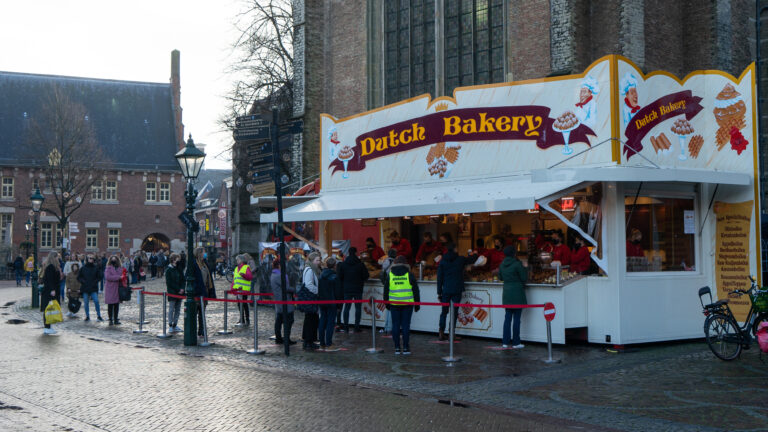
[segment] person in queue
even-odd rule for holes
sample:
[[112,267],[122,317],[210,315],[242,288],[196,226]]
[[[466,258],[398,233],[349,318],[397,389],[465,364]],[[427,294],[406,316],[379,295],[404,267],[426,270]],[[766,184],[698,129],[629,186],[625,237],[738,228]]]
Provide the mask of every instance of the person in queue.
[[576,236],[574,240],[574,249],[571,255],[571,259],[570,270],[575,273],[583,274],[587,274],[591,263],[590,252],[584,240],[581,236]]
[[120,325],[119,314],[120,299],[119,296],[119,282],[122,277],[122,269],[117,256],[113,255],[108,259],[106,267],[104,271],[104,298],[108,308],[109,325]]
[[552,235],[552,241],[554,246],[552,253],[552,261],[559,261],[562,266],[570,265],[571,259],[571,253],[570,249],[563,241],[563,234],[559,231],[555,231]]
[[[308,291],[314,294],[318,295],[318,279],[321,273],[321,255],[317,252],[311,252],[307,258],[307,264],[303,271],[302,278],[302,282]],[[304,350],[315,350],[320,347],[315,343],[318,335],[318,331],[319,317],[317,312],[309,312],[305,314],[302,334]]]
[[205,301],[199,298],[208,296],[209,292],[212,288],[212,281],[210,276],[210,272],[204,259],[204,251],[202,247],[198,247],[193,251],[194,289],[194,296],[197,303],[197,317],[198,323],[197,336],[204,336],[204,323],[203,308]]
[[[343,287],[344,295],[344,300],[361,300],[362,296],[364,284],[370,276],[366,267],[357,256],[357,249],[354,247],[349,247],[348,256],[338,267],[337,274],[339,280]],[[360,303],[355,303],[355,320],[354,331],[357,333],[361,331],[360,324],[362,313],[362,308]],[[352,304],[344,304],[343,317],[344,331],[349,332],[349,314]]]
[[90,321],[89,304],[90,300],[93,300],[97,315],[97,321],[103,321],[100,311],[100,307],[98,297],[98,289],[99,281],[103,278],[103,274],[96,263],[94,255],[88,255],[85,264],[80,270],[78,274],[78,279],[81,284],[81,291],[83,298],[85,313],[84,321]]
[[[522,262],[516,256],[516,250],[514,246],[507,246],[504,250],[505,258],[501,265],[499,273],[499,279],[503,281],[502,302],[505,305],[523,305],[527,304],[527,300],[525,292],[525,284],[527,280],[528,273]],[[525,347],[520,340],[520,323],[523,308],[506,308],[503,326],[502,345],[503,348],[508,348],[511,342],[511,347],[517,349]],[[512,330],[510,333],[510,325],[512,322]]]
[[[325,269],[323,269],[318,282],[318,300],[325,301],[341,300],[336,297],[337,287],[342,284],[335,270],[337,263],[336,259],[332,257],[328,257],[325,262]],[[326,350],[332,348],[335,318],[337,309],[335,304],[324,304],[319,306],[320,317],[319,326],[319,334],[320,350]]]
[[[384,301],[404,302],[401,304],[386,304],[386,309],[391,313],[392,321],[392,337],[396,355],[402,354],[407,355],[411,354],[409,342],[410,325],[413,312],[419,312],[420,306],[409,303],[420,302],[420,293],[416,277],[412,273],[405,257],[398,256],[389,270],[387,279],[384,285],[383,297]],[[402,351],[400,338],[402,333]]]
[[[464,273],[466,262],[465,258],[457,254],[455,244],[449,243],[446,247],[447,251],[443,256],[438,266],[437,275],[437,291],[438,297],[442,303],[447,303],[451,301],[455,304],[459,304],[464,290]],[[445,330],[446,328],[446,319],[450,306],[443,306],[439,320],[439,340],[443,341],[446,340]],[[457,318],[458,307],[454,306],[452,313],[452,317],[454,328]],[[461,340],[458,336],[454,340]]]
[[[416,257],[416,262],[419,263],[426,260],[429,256],[434,254],[441,255],[444,253],[444,248],[443,243],[433,240],[432,233],[426,231],[423,235],[423,242],[420,246],[417,252]],[[425,263],[425,265],[435,265],[434,261],[430,263]]]
[[369,236],[366,240],[366,250],[369,256],[374,262],[378,262],[381,258],[385,256],[385,252],[381,247],[377,246],[373,238]]
[[44,329],[43,333],[47,335],[52,335],[57,333],[49,324],[45,323],[45,312],[46,308],[51,301],[55,300],[60,302],[60,292],[59,288],[62,274],[57,252],[50,252],[48,256],[43,264],[39,279],[42,285],[41,296],[40,309],[43,314]]
[[[236,256],[236,267],[233,273],[233,282],[230,290],[236,291],[251,292],[251,282],[253,275],[244,255],[241,254]],[[250,320],[248,304],[246,303],[238,303],[239,307],[240,315],[239,323],[242,325],[250,325]],[[249,300],[248,295],[242,295],[238,297],[242,300]]]
[[[294,305],[290,304],[286,305],[286,315],[283,314],[283,304],[275,304],[275,320],[274,324],[275,344],[284,344],[283,327],[287,326],[285,337],[291,345],[297,343],[290,338],[292,326],[294,322]],[[270,285],[273,295],[273,300],[278,301],[288,301],[293,300],[294,288],[289,282],[288,275],[284,276],[286,293],[285,300],[282,295],[281,269],[279,260],[272,261],[272,270],[270,276]]]
[[497,272],[501,264],[504,259],[503,249],[504,245],[504,240],[502,236],[498,235],[493,235],[493,249],[486,249],[486,255],[485,255],[488,260],[488,267],[490,267],[492,271]]
[[642,239],[642,234],[640,230],[636,228],[633,228],[630,233],[629,237],[626,244],[626,257],[643,257],[645,256],[643,248],[641,243]]
[[[80,292],[81,284],[78,280],[80,265],[77,261],[71,264],[69,273],[65,276],[66,282],[66,290],[68,301],[68,303],[77,300],[80,296]],[[74,317],[77,315],[70,309],[67,313],[67,317]]]
[[406,239],[402,238],[397,231],[393,231],[390,235],[391,244],[390,248],[394,248],[397,252],[398,256],[403,255],[410,262],[411,262],[413,251],[410,242]]
[[[380,279],[383,285],[387,283],[389,276],[389,271],[394,263],[397,256],[397,252],[394,248],[387,251],[387,258],[383,261],[381,265],[382,267],[380,275]],[[386,335],[390,335],[392,330],[391,313],[389,309],[386,309],[385,321],[383,328],[379,332]]]
[[[169,259],[169,264],[164,274],[166,285],[167,293],[173,295],[184,295],[185,285],[184,271],[179,267],[180,255],[173,253]],[[169,297],[167,299],[168,304],[167,319],[170,333],[183,331],[177,325],[180,314],[182,299]]]

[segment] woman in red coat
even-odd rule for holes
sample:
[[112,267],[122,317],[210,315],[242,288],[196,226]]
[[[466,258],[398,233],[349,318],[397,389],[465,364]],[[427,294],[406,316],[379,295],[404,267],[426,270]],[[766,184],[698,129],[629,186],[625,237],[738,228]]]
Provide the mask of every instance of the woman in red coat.
[[570,270],[575,273],[583,274],[589,270],[590,264],[590,252],[583,239],[577,236],[575,239],[575,248],[571,256]]

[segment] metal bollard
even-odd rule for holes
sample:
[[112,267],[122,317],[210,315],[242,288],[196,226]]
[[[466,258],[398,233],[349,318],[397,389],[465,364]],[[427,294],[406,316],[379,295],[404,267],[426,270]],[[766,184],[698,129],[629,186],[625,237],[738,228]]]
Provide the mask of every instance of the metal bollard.
[[370,302],[371,306],[372,324],[372,347],[364,351],[371,353],[378,353],[384,350],[376,347],[376,317],[374,297],[371,295]]
[[214,344],[208,341],[207,322],[205,311],[204,296],[200,296],[200,305],[202,316],[203,331],[203,335],[204,339],[202,343],[198,343],[198,346],[206,347]]
[[462,358],[454,357],[454,344],[455,328],[454,311],[453,300],[450,301],[448,320],[449,318],[449,356],[441,358],[445,362],[451,363],[461,361]]
[[139,329],[132,331],[136,334],[147,333],[147,330],[143,330],[143,324],[148,323],[144,320],[145,310],[145,304],[143,296],[143,288],[139,290],[139,298],[140,306],[139,321],[136,323],[139,325]]
[[224,296],[225,294],[224,310],[223,325],[223,329],[217,332],[217,334],[222,335],[228,335],[233,333],[234,332],[228,330],[228,306],[229,302],[225,300],[228,300],[228,291],[225,291]]
[[548,363],[560,363],[560,359],[553,359],[552,354],[552,346],[551,327],[551,323],[550,321],[546,321],[547,333],[547,340],[548,358],[543,362]]
[[258,346],[258,318],[257,303],[256,295],[253,296],[253,328],[254,348],[246,352],[254,355],[261,355],[265,353],[265,350],[260,350]]
[[163,326],[162,333],[158,333],[156,336],[159,338],[164,339],[170,338],[172,335],[167,333],[167,309],[168,311],[167,302],[167,294],[165,291],[163,294],[163,305],[162,309],[163,319]]

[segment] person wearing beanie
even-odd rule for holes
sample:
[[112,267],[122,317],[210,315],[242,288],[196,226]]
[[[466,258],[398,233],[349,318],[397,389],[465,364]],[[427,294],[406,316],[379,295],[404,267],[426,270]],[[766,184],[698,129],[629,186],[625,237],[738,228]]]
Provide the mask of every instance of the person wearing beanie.
[[[508,246],[503,250],[505,257],[499,269],[499,278],[503,283],[502,303],[505,305],[522,305],[527,304],[527,300],[525,292],[525,285],[528,275],[527,270],[522,263],[516,256],[516,249],[512,246]],[[503,327],[502,348],[508,348],[511,342],[512,348],[520,349],[524,347],[520,340],[520,325],[522,308],[506,308]],[[510,325],[512,325],[512,330],[510,333]]]

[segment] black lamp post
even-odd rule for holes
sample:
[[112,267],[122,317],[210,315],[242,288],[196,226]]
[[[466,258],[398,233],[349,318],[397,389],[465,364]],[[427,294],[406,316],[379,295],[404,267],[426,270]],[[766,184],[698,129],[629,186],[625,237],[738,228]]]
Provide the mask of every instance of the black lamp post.
[[[197,346],[196,308],[197,306],[194,299],[194,272],[193,253],[194,233],[192,224],[187,224],[187,255],[185,276],[186,282],[186,291],[184,330],[184,346]],[[187,188],[185,193],[186,201],[186,210],[189,221],[194,221],[193,211],[195,206],[196,192],[193,185],[201,169],[206,155],[195,146],[190,134],[185,148],[176,153],[175,157],[180,167],[183,176],[187,181]]]
[[38,287],[38,217],[45,198],[40,192],[38,187],[30,197],[30,201],[34,215],[33,230],[34,241],[33,264],[33,269],[31,275],[32,285],[31,283],[32,291],[32,307],[35,308],[39,307],[40,295]]

